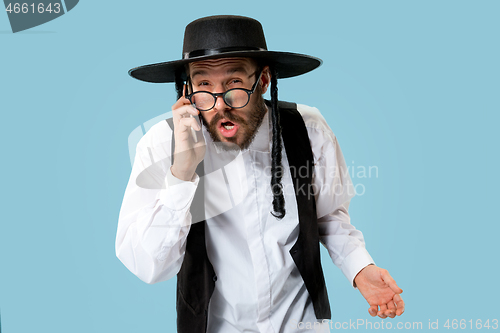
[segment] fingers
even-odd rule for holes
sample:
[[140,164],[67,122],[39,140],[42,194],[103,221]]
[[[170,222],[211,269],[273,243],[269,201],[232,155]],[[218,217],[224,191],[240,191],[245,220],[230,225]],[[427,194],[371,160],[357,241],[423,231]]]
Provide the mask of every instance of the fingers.
[[[174,116],[174,118],[178,118],[187,117],[191,115],[195,116],[199,114],[199,111],[191,105],[187,99],[181,97],[172,107],[172,111]],[[184,99],[186,101],[181,101]],[[187,101],[187,104],[184,102]]]
[[[176,133],[176,140],[184,140],[187,138],[186,134],[181,137],[177,137],[177,133],[178,134],[187,132],[191,132],[191,128],[197,131],[201,130],[200,124],[198,122],[197,118],[194,117],[198,115],[199,111],[193,107],[189,104],[184,104],[181,97],[174,105],[172,110],[173,114],[174,126],[174,131]],[[179,107],[175,109],[176,105],[182,105]],[[186,99],[185,100],[189,102],[190,102]]]
[[[377,312],[379,313],[375,313],[382,319],[384,319],[388,317],[393,318],[397,315],[397,311],[396,306],[394,303],[395,302],[390,302],[386,305],[381,305],[380,307],[380,311]],[[373,308],[371,307],[369,311]]]
[[394,293],[399,294],[403,292],[403,290],[399,287],[397,285],[394,279],[392,278],[387,270],[383,270],[382,274],[381,275],[383,280],[390,288]]
[[402,298],[399,294],[396,294],[393,298],[393,300],[397,307],[396,315],[400,316],[404,311],[405,306],[404,302]]
[[199,114],[199,111],[192,106],[190,100],[184,96],[186,96],[186,89],[187,89],[186,85],[184,85],[183,90],[183,96],[179,98],[176,102],[172,107],[172,109],[174,113],[174,118],[176,114],[183,116],[185,115],[183,114],[191,114],[194,116]]
[[388,309],[387,310],[387,305],[380,305],[380,309],[377,314],[381,319],[383,319],[387,318],[387,317],[386,313]]
[[393,301],[390,301],[387,305],[388,311],[385,313],[388,317],[393,318],[396,316],[396,306]]
[[184,105],[191,105],[190,100],[183,96],[176,101],[172,107],[172,109],[177,109]]
[[378,315],[382,320],[388,317],[395,318],[395,316],[401,316],[404,312],[404,302],[399,294],[396,294],[393,299],[386,305],[380,305],[380,309],[377,313],[378,306],[374,305],[369,308],[369,312],[372,317]]
[[181,132],[186,131],[191,128],[195,129],[197,131],[201,130],[201,128],[196,119],[197,118],[191,117],[185,117],[179,119],[180,130]]

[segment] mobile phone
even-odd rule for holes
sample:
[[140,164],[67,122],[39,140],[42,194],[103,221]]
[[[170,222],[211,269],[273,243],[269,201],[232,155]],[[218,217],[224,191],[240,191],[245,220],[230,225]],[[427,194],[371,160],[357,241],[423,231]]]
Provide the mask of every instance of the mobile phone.
[[[191,127],[191,132],[193,140],[196,144],[198,141],[197,134],[195,130]],[[187,90],[188,88],[186,84],[184,84],[184,96],[186,96]],[[191,113],[190,116],[191,118],[195,118],[194,117]],[[192,103],[191,106],[195,107]]]
[[[195,130],[191,127],[191,131],[192,137],[194,142],[197,143],[198,141],[197,134]],[[191,114],[190,117],[193,118],[195,117]]]

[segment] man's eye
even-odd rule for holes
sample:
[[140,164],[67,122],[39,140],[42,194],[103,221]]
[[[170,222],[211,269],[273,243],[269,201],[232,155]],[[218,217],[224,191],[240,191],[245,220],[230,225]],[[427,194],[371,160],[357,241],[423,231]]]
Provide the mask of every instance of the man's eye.
[[201,82],[197,85],[200,86],[207,86],[210,84],[207,82]]

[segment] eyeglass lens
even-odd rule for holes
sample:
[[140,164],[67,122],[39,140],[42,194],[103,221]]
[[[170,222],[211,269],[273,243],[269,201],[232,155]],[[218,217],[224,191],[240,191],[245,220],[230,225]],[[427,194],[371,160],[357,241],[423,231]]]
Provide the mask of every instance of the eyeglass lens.
[[[226,92],[223,97],[226,103],[231,107],[235,108],[239,108],[244,106],[248,103],[249,99],[249,94],[244,90],[236,88]],[[206,110],[210,109],[215,105],[216,101],[216,97],[211,94],[207,92],[200,91],[193,94],[191,100],[199,110]]]

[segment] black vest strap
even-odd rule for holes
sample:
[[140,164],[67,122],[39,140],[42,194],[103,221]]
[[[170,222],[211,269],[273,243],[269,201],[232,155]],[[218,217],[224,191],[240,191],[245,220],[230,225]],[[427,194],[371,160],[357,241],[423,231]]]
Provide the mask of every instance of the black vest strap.
[[297,241],[289,251],[303,279],[312,300],[315,313],[317,319],[331,319],[331,312],[325,282],[320,259],[320,251],[318,227],[314,193],[312,185],[312,177],[314,170],[314,161],[311,147],[306,127],[301,115],[297,110],[296,104],[281,102],[279,105],[281,130],[296,196],[300,226],[300,231]]
[[[315,313],[318,320],[331,318],[331,314],[325,282],[320,260],[319,238],[314,194],[312,186],[312,179],[314,163],[312,152],[305,124],[295,104],[280,101],[278,105],[280,113],[280,122],[282,129],[282,136],[294,186],[297,202],[299,217],[299,235],[297,241],[291,249],[290,253],[302,277],[312,300]],[[187,238],[185,257],[177,278],[177,327],[179,333],[199,333],[206,332],[209,301],[215,287],[216,275],[207,255],[205,239],[205,219],[200,217],[200,210],[192,211],[193,221],[202,221],[192,225]],[[200,181],[193,202],[192,207],[203,207],[204,189],[203,181],[204,177],[200,177]],[[203,161],[198,166],[196,171],[197,175],[203,175]],[[173,119],[167,119],[169,126],[173,130]],[[172,135],[172,153],[175,146],[173,133]]]

